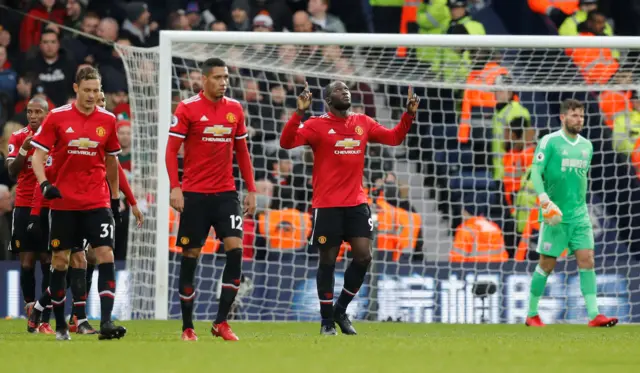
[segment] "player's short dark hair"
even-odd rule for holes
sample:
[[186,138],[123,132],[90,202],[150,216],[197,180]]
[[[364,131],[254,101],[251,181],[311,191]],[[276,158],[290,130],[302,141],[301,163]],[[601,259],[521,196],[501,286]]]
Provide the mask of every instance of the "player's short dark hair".
[[218,58],[209,58],[203,62],[201,66],[201,70],[202,74],[206,76],[210,73],[213,68],[220,67],[225,67],[227,66],[225,62],[222,59]]
[[80,84],[82,81],[91,80],[101,80],[101,76],[97,69],[96,69],[92,67],[88,66],[79,70],[76,75],[75,80],[76,84]]
[[55,35],[57,40],[59,40],[59,36],[58,33],[51,29],[44,29],[41,33],[41,40],[44,35],[52,34]]
[[561,114],[565,114],[570,110],[584,109],[584,104],[578,100],[574,99],[567,99],[562,102],[561,106],[560,111]]

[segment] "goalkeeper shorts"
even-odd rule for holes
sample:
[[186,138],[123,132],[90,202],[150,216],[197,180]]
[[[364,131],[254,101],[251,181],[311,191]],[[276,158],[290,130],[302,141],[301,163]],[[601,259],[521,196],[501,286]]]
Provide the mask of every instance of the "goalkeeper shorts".
[[590,220],[582,220],[574,223],[562,223],[552,226],[542,223],[538,242],[537,252],[544,255],[552,257],[560,257],[566,248],[569,250],[568,254],[572,255],[576,250],[587,249],[593,250],[595,245],[592,225]]

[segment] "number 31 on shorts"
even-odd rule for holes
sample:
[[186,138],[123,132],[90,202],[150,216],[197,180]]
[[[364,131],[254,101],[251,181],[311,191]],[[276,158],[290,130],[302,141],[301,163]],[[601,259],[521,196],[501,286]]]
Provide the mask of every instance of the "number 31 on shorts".
[[113,225],[104,223],[105,224],[101,224],[101,231],[100,238],[104,238],[109,237],[112,239],[114,238],[114,232]]

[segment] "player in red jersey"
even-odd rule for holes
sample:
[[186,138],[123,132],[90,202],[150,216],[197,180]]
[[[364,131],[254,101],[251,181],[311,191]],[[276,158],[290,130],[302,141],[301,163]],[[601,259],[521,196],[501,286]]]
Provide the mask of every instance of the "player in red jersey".
[[[217,58],[210,58],[201,65],[203,90],[199,94],[181,102],[176,109],[171,125],[166,153],[166,163],[171,185],[171,206],[181,214],[177,241],[183,250],[179,280],[179,292],[183,322],[182,340],[197,340],[192,320],[193,306],[195,297],[194,278],[197,261],[211,226],[215,228],[216,236],[223,240],[227,260],[222,277],[222,289],[217,316],[212,326],[211,333],[229,341],[239,340],[226,321],[240,284],[242,257],[243,215],[232,171],[234,149],[241,173],[248,190],[244,203],[244,213],[254,214],[256,203],[254,175],[246,140],[248,136],[242,107],[239,102],[224,96],[229,83],[229,73],[225,62]],[[181,187],[178,175],[178,151],[184,142],[184,173]]]
[[[17,179],[15,203],[12,220],[12,237],[10,250],[18,253],[21,267],[20,282],[26,309],[32,306],[35,300],[35,262],[39,258],[42,275],[42,281],[41,286],[43,294],[48,287],[51,257],[47,249],[48,232],[39,231],[39,234],[29,234],[29,228],[41,219],[46,223],[48,219],[48,209],[35,217],[31,217],[31,211],[34,200],[34,191],[38,185],[36,177],[32,170],[31,162],[34,151],[31,141],[33,134],[37,131],[49,110],[48,102],[40,98],[33,98],[28,102],[27,111],[28,126],[12,134],[8,143],[8,153],[6,164],[10,177]],[[32,332],[38,331],[45,334],[54,334],[49,324],[50,308],[43,310],[42,323],[35,325]],[[48,227],[48,222],[44,226]]]
[[[33,158],[33,168],[44,197],[51,200],[50,225],[50,246],[52,253],[52,270],[49,290],[56,320],[56,340],[69,340],[68,326],[64,317],[64,305],[66,289],[66,275],[70,259],[72,263],[71,280],[72,293],[78,298],[86,297],[86,259],[83,246],[84,238],[95,248],[99,270],[98,286],[101,302],[101,322],[99,339],[122,338],[126,332],[125,327],[115,325],[111,320],[115,294],[115,273],[113,253],[114,235],[114,219],[119,219],[118,163],[116,156],[120,150],[115,127],[116,117],[96,104],[101,84],[101,77],[95,68],[87,67],[78,71],[74,85],[77,99],[74,103],[62,106],[51,111],[31,142],[37,148]],[[44,162],[50,150],[54,159],[55,179],[52,184],[45,173]]]
[[[310,243],[318,246],[320,255],[319,267],[317,273],[317,288],[322,318],[321,335],[336,335],[335,322],[344,334],[357,334],[346,314],[347,307],[362,285],[371,260],[373,222],[362,184],[367,142],[396,146],[402,143],[412,124],[419,104],[419,99],[410,88],[406,111],[403,115],[400,122],[394,129],[387,129],[366,115],[350,113],[351,97],[349,89],[343,82],[335,81],[324,88],[324,99],[329,109],[328,113],[318,117],[313,117],[302,123],[306,111],[311,104],[311,94],[307,85],[297,101],[297,110],[286,124],[281,134],[280,144],[283,149],[290,149],[308,144],[314,152],[314,161],[312,178],[313,188],[312,206],[314,210],[313,219],[314,223]],[[352,248],[353,259],[344,275],[344,287],[334,307],[333,299],[335,263],[342,240],[349,242]]]

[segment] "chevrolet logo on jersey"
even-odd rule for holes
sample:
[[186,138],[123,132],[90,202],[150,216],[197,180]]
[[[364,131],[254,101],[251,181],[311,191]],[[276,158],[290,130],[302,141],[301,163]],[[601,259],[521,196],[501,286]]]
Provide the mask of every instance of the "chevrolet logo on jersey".
[[98,153],[95,151],[89,151],[89,149],[93,149],[98,148],[99,142],[90,140],[89,138],[80,138],[75,140],[71,140],[68,144],[68,148],[78,148],[76,149],[69,149],[67,154],[83,155],[94,156]]
[[213,135],[213,137],[209,137],[205,136],[202,137],[202,141],[211,142],[230,142],[232,138],[228,137],[223,137],[223,136],[232,134],[232,128],[221,125],[213,125],[215,126],[206,127],[203,132],[203,134],[208,135]]
[[355,140],[351,138],[341,140],[337,141],[335,145],[336,148],[342,148],[342,150],[335,150],[333,154],[340,155],[351,155],[360,154],[362,150],[355,150],[353,149],[360,146],[360,140]]

